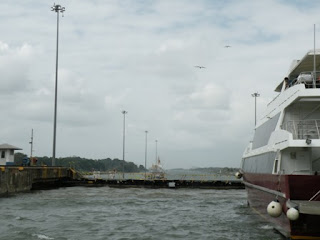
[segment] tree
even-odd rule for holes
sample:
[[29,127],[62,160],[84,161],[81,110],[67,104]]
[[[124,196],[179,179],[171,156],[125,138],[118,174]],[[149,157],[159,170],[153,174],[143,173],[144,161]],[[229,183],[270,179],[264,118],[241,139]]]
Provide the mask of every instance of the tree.
[[[80,171],[86,172],[90,172],[94,170],[101,171],[111,171],[116,170],[120,172],[124,169],[125,172],[139,172],[146,171],[142,165],[138,166],[132,162],[128,162],[117,159],[113,159],[113,160],[109,158],[96,160],[83,158],[76,156],[71,156],[73,157],[56,158],[56,166],[70,167]],[[51,157],[43,156],[45,157],[35,157],[38,159],[37,164],[39,166],[51,166],[52,161]],[[15,153],[15,165],[22,165],[22,159],[28,155],[21,153]]]

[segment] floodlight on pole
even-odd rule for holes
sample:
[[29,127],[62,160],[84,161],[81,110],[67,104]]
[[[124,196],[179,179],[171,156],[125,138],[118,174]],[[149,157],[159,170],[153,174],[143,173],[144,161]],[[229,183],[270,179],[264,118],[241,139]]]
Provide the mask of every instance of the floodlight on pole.
[[122,111],[123,117],[123,167],[122,165],[123,179],[124,177],[124,172],[125,156],[125,116],[128,112],[124,110]]
[[255,127],[256,125],[256,111],[257,113],[256,100],[258,96],[259,98],[260,94],[257,92],[256,92],[252,94],[252,97],[256,98],[255,99]]
[[147,137],[148,131],[145,131],[145,179],[146,181],[147,169]]
[[156,165],[157,163],[158,155],[157,150],[158,140],[155,140],[156,148],[156,157],[155,155],[156,159]]
[[56,5],[54,4],[52,8],[52,11],[55,11],[57,14],[57,25],[56,52],[56,62],[55,81],[55,95],[54,114],[53,141],[53,147],[52,162],[52,166],[55,166],[56,144],[56,130],[57,112],[57,97],[58,79],[58,56],[59,38],[59,13],[62,13],[62,17],[65,10],[65,7],[63,7],[60,5]]
[[31,141],[28,143],[31,145],[30,156],[30,161],[32,161],[33,147],[33,130],[32,128],[31,135]]

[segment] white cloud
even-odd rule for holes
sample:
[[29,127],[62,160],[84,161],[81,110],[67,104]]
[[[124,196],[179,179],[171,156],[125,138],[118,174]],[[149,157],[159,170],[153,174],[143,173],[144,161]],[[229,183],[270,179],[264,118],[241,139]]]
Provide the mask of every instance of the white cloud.
[[203,108],[208,109],[208,108],[215,109],[219,109],[228,110],[229,106],[228,93],[229,91],[225,89],[220,85],[216,85],[212,83],[206,85],[201,89],[192,93],[188,97],[187,104],[189,103],[188,102],[193,106],[199,109]]
[[9,47],[8,44],[1,42],[0,43],[0,47],[1,55],[6,51],[10,48]]
[[24,91],[25,89],[29,87],[30,81],[28,74],[29,74],[31,62],[33,57],[33,48],[29,45],[24,43],[21,47],[15,48],[11,48],[8,43],[0,42],[0,74],[2,79],[0,82],[0,90],[1,94],[7,95],[16,92]]
[[[66,8],[65,17],[60,19],[57,156],[77,155],[95,158],[122,156],[122,109],[127,110],[127,160],[142,164],[144,159],[144,131],[149,130],[149,156],[154,156],[154,140],[158,139],[160,155],[166,167],[219,166],[238,166],[244,148],[251,137],[254,121],[254,101],[251,94],[257,90],[261,95],[258,99],[258,116],[275,94],[273,90],[286,74],[292,59],[302,57],[305,52],[313,47],[313,23],[319,24],[317,10],[320,4],[314,1],[308,9],[302,4],[285,1],[255,1],[251,0],[239,1],[144,1],[81,1],[72,0],[60,2]],[[41,1],[21,1],[17,2],[1,1],[0,27],[3,33],[0,38],[0,109],[6,117],[1,121],[6,128],[0,135],[0,140],[22,147],[28,154],[30,131],[34,127],[37,155],[51,155],[55,71],[56,29],[56,15],[50,11],[51,5]],[[194,65],[204,65],[205,69],[196,69]],[[232,48],[223,48],[230,44]],[[234,151],[229,151],[231,144]]]

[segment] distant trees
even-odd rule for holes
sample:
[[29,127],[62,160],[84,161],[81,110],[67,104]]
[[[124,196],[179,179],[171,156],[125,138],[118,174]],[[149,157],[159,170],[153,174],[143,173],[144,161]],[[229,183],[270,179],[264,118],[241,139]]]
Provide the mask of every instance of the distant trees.
[[[79,171],[84,172],[90,172],[94,170],[101,171],[110,171],[114,170],[122,172],[123,168],[125,172],[141,172],[146,170],[141,164],[139,167],[132,162],[128,162],[117,159],[113,159],[113,160],[109,158],[96,160],[83,158],[77,156],[73,156],[75,157],[56,158],[56,166],[71,167]],[[46,165],[51,167],[52,158],[46,156],[44,157],[37,157],[37,165],[40,166]],[[22,165],[23,159],[28,155],[21,153],[15,153],[15,159],[14,161],[16,165]]]
[[194,168],[190,170],[193,171],[197,171],[209,173],[216,173],[228,175],[234,175],[239,169],[240,168],[223,167],[224,168],[220,167],[210,167],[206,168]]

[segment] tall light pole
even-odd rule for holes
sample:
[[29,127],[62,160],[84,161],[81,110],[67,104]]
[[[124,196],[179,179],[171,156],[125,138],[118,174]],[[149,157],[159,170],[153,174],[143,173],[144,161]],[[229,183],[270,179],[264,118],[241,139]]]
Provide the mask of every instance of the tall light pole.
[[122,168],[123,172],[123,179],[124,177],[124,172],[125,156],[125,116],[128,112],[124,110],[122,111],[123,117],[123,170]]
[[57,14],[57,30],[56,49],[56,63],[55,82],[55,95],[54,114],[54,120],[53,139],[53,147],[52,162],[52,166],[55,166],[55,160],[56,142],[56,129],[57,111],[57,96],[58,78],[58,56],[59,30],[59,13],[62,13],[62,17],[65,10],[65,7],[63,7],[60,5],[56,5],[54,4],[52,8],[52,11],[55,11]]
[[157,160],[158,156],[157,151],[157,146],[158,140],[155,140],[156,148],[156,156],[155,154],[156,159],[156,163],[157,165]]
[[256,109],[257,111],[256,106],[256,100],[258,96],[259,98],[260,94],[257,92],[256,92],[252,94],[252,97],[256,98],[255,99],[255,127],[256,125]]
[[30,156],[30,161],[32,161],[33,147],[33,130],[32,128],[31,135],[31,141],[28,143],[31,145]]
[[147,137],[148,131],[145,131],[145,179],[146,181],[147,169]]

